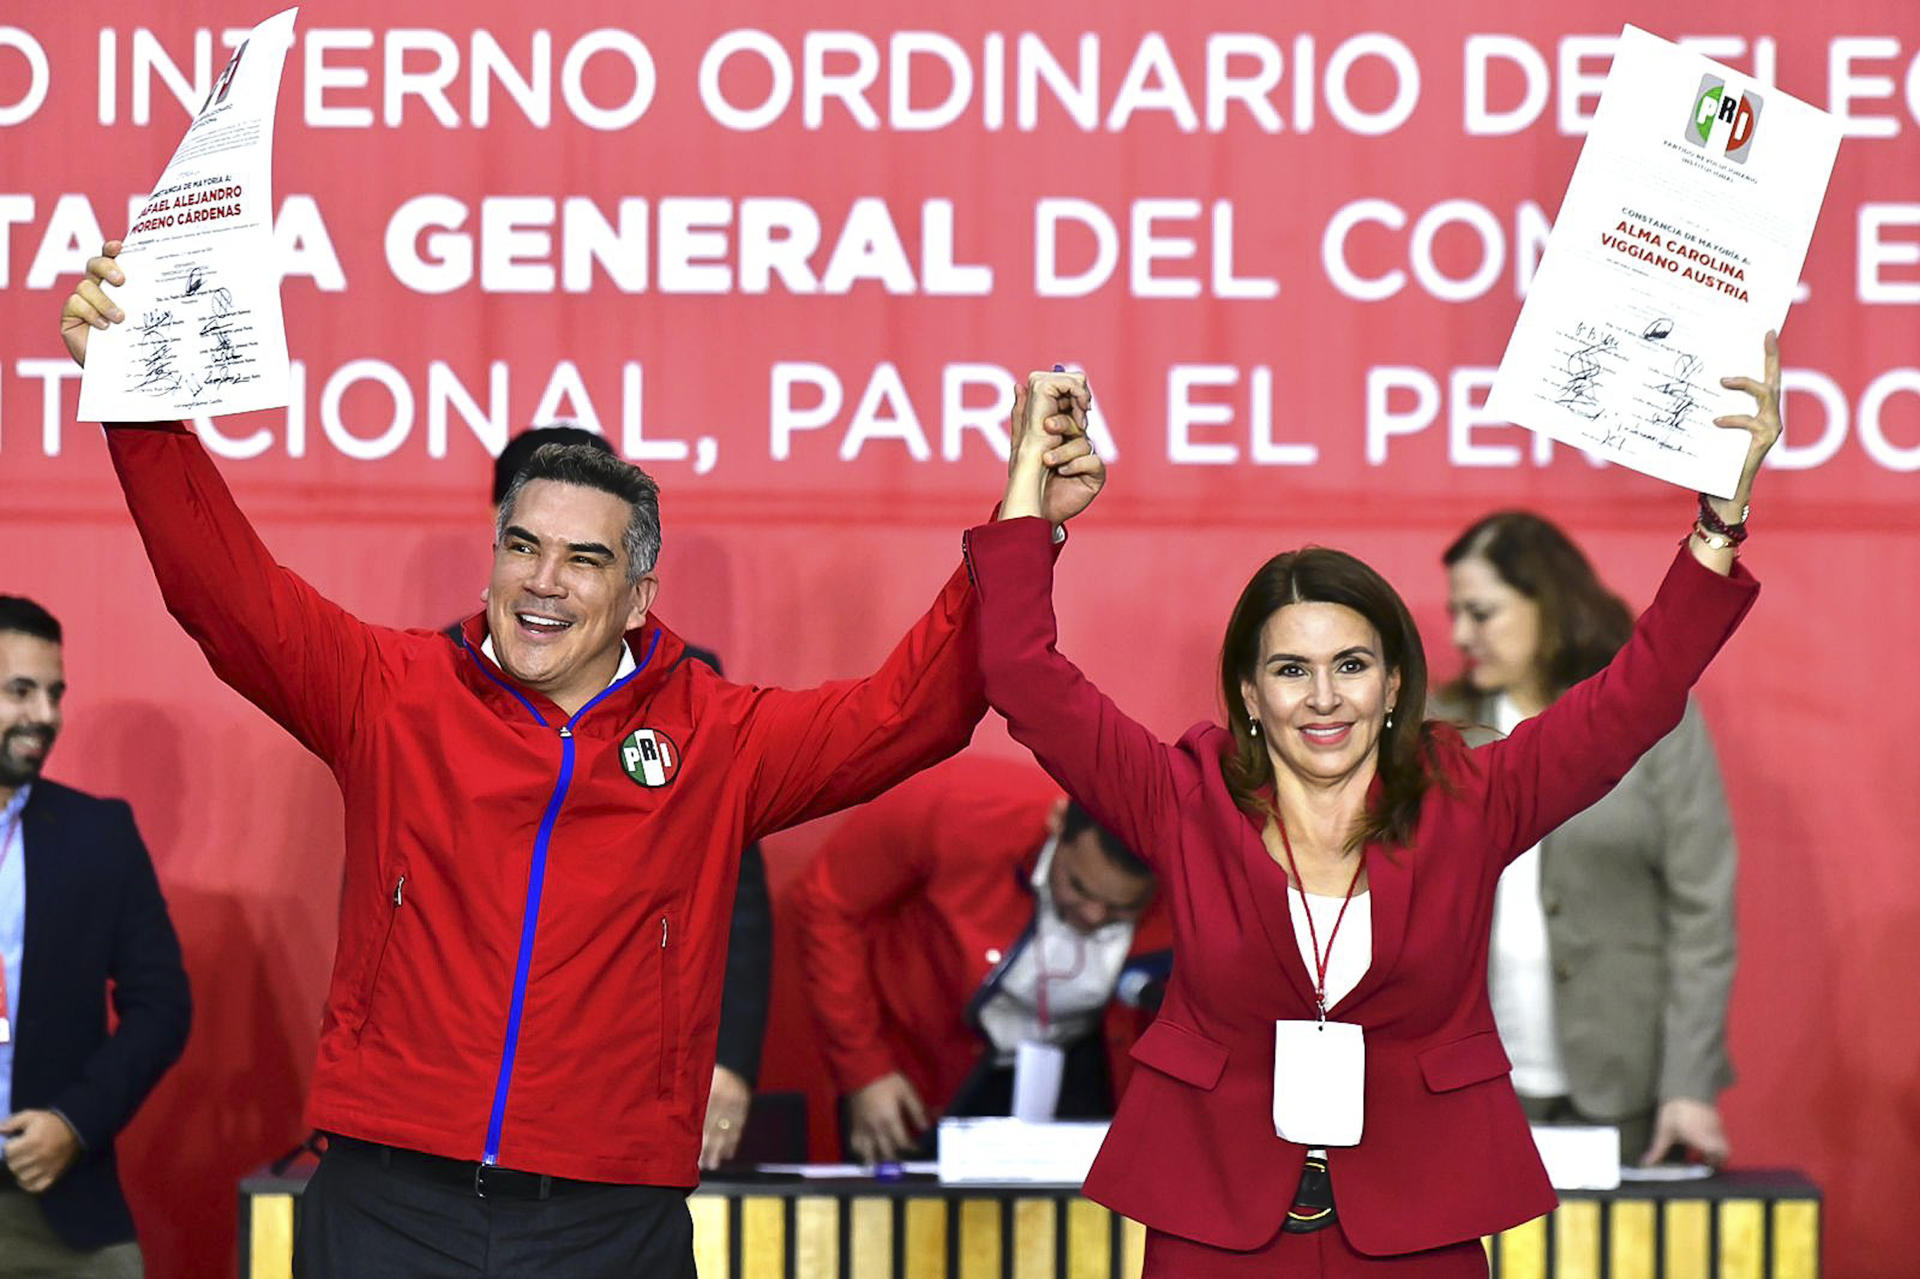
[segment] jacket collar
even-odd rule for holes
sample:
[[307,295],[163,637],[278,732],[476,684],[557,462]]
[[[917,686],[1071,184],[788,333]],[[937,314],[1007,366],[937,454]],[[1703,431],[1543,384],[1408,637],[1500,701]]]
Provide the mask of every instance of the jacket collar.
[[[553,728],[568,723],[570,717],[548,697],[514,679],[480,651],[487,634],[485,611],[469,616],[454,631],[451,638],[459,650],[455,664],[468,688],[507,718],[525,718],[530,713]],[[652,613],[644,624],[625,633],[624,640],[638,668],[588,704],[581,714],[596,716],[611,708],[625,714],[658,690],[685,653],[687,645]]]
[[61,793],[67,789],[49,780],[43,775],[30,784],[28,797],[21,815],[21,831],[24,839],[28,831],[54,820],[60,805]]

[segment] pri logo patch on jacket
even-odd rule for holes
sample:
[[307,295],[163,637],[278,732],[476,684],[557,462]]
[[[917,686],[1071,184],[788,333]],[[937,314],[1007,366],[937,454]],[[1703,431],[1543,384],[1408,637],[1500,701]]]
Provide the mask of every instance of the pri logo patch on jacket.
[[634,782],[650,788],[665,787],[676,776],[680,763],[680,753],[677,746],[667,734],[656,729],[640,728],[622,741],[618,749],[623,769]]

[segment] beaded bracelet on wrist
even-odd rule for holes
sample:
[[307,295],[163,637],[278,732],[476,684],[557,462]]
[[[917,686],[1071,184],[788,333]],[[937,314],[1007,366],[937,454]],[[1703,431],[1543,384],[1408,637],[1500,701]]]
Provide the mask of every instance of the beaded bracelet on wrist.
[[1699,512],[1698,525],[1705,530],[1728,539],[1736,546],[1745,541],[1748,535],[1747,524],[1748,508],[1743,505],[1739,521],[1730,524],[1723,520],[1714,509],[1708,496],[1702,492],[1699,496]]

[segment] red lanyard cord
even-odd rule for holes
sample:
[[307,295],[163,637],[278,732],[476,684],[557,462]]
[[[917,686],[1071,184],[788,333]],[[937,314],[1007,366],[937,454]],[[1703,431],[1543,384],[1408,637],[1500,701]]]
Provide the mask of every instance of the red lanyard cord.
[[1320,1022],[1325,1022],[1327,1013],[1326,978],[1334,943],[1364,867],[1365,855],[1364,847],[1356,862],[1356,866],[1330,933],[1324,956],[1320,948],[1313,916],[1284,823],[1276,814],[1275,818],[1294,885],[1301,892],[1303,912],[1306,916],[1315,967],[1315,997]]
[[1033,942],[1035,967],[1037,976],[1036,1009],[1038,1023],[1043,1038],[1050,1027],[1049,986],[1053,980],[1070,981],[1080,975],[1084,968],[1086,959],[1085,940],[1077,935],[1073,937],[1074,955],[1071,967],[1060,971],[1050,970],[1047,965],[1043,933],[1037,921]]

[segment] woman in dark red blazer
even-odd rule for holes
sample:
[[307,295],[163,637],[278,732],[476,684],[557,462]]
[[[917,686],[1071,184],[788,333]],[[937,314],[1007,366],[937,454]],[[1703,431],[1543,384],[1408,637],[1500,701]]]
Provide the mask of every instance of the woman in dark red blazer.
[[[1374,571],[1343,553],[1313,547],[1276,557],[1253,576],[1227,627],[1220,674],[1228,727],[1204,722],[1170,746],[1125,716],[1056,650],[1051,585],[1054,534],[1043,514],[1063,509],[1063,488],[1090,494],[1105,478],[1077,434],[1086,391],[1068,375],[1036,374],[1015,413],[1016,447],[1000,522],[971,530],[966,549],[982,607],[982,662],[989,699],[1062,787],[1153,864],[1174,921],[1177,963],[1162,1015],[1133,1048],[1137,1070],[1086,1186],[1088,1195],[1147,1225],[1147,1275],[1487,1274],[1480,1238],[1549,1212],[1555,1203],[1510,1081],[1486,994],[1487,953],[1494,886],[1508,860],[1603,795],[1683,714],[1688,690],[1751,606],[1758,583],[1734,561],[1755,470],[1779,434],[1777,344],[1768,337],[1765,380],[1726,379],[1758,400],[1756,413],[1718,420],[1752,435],[1735,499],[1707,501],[1632,638],[1611,664],[1502,741],[1469,751],[1453,728],[1419,718],[1427,696],[1425,656],[1405,604]],[[1363,1040],[1363,1065],[1309,1048],[1276,1052],[1277,1021],[1316,1030],[1323,1015],[1334,1041]],[[1297,1141],[1278,1136],[1277,1100]]]

